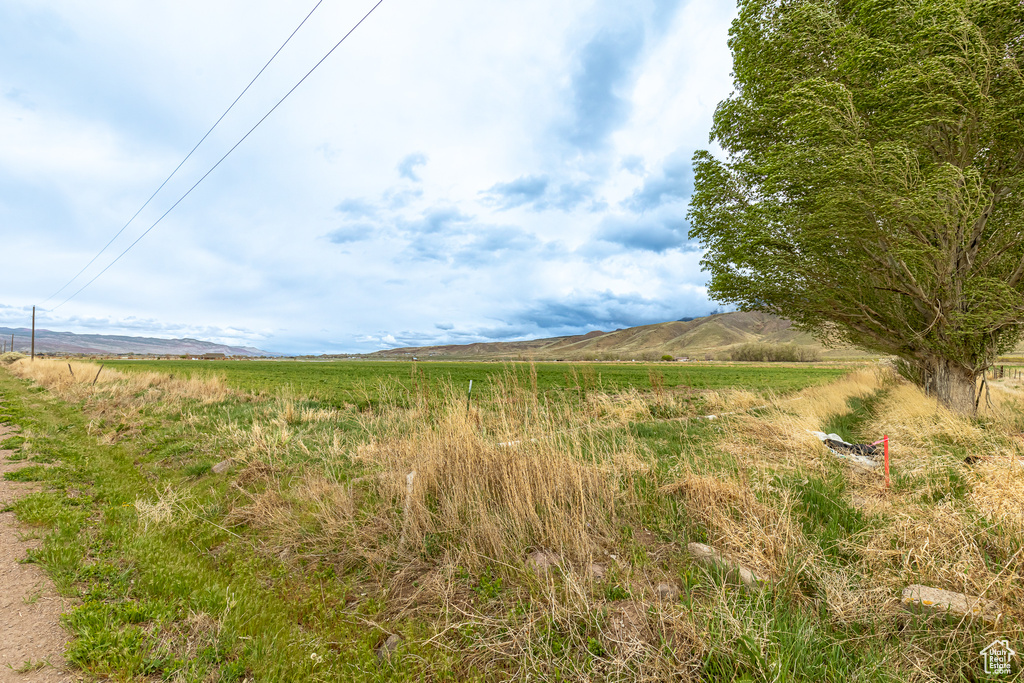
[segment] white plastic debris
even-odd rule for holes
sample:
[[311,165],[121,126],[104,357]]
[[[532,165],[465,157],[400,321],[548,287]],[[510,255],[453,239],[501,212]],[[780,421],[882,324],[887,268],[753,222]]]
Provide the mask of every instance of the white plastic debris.
[[828,434],[819,431],[807,430],[824,443],[831,453],[839,457],[850,460],[866,467],[873,468],[879,466],[881,463],[867,456],[859,455],[852,453],[841,453],[828,446],[829,441],[836,442],[844,446],[852,449],[856,445],[847,442],[838,435],[834,433]]

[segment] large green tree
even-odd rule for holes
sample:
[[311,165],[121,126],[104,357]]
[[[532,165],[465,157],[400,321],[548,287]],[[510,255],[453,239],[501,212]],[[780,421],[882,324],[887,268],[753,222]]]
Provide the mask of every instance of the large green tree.
[[704,150],[694,155],[695,189],[690,208],[691,236],[702,241],[714,298],[787,317],[826,340],[848,342],[901,357],[955,411],[974,412],[978,377],[997,355],[1020,341],[1024,313],[1024,0],[742,0],[731,33],[735,85],[733,94],[717,108],[711,137],[725,152],[718,158]]

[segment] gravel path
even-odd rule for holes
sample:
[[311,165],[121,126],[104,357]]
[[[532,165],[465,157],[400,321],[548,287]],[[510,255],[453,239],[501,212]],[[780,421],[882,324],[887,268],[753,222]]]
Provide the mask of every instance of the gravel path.
[[[65,609],[65,601],[55,592],[49,579],[37,565],[19,563],[28,549],[40,546],[40,540],[31,538],[33,530],[17,523],[14,513],[1,513],[0,518],[0,683],[51,683],[83,680],[82,676],[69,672],[62,655],[68,640],[68,635],[59,624],[59,617]],[[25,462],[11,462],[8,458],[13,452],[0,449],[0,508],[38,489],[34,484],[2,480],[2,474],[24,467]],[[25,672],[16,671],[26,663],[49,662],[40,668]],[[0,426],[0,441],[13,430],[9,427]]]

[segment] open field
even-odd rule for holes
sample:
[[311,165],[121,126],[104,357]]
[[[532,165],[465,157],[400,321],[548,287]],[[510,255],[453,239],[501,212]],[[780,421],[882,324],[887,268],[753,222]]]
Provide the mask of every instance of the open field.
[[535,373],[537,389],[542,392],[617,392],[629,389],[650,390],[658,386],[667,389],[691,388],[697,390],[743,387],[754,392],[773,391],[783,393],[837,378],[849,370],[847,366],[797,364],[597,363],[507,363],[418,361],[345,361],[323,362],[279,361],[134,361],[106,361],[109,367],[127,371],[154,371],[188,377],[221,377],[226,385],[245,391],[273,395],[282,391],[314,399],[336,407],[370,401],[384,386],[408,392],[425,383],[434,391],[441,385],[468,387],[469,380],[474,381],[474,394],[490,395],[495,379],[503,376],[507,367],[519,373]]
[[[94,364],[18,361],[0,374],[0,420],[22,427],[12,446],[27,465],[10,476],[46,487],[12,507],[46,539],[31,556],[77,604],[63,619],[75,636],[66,659],[96,677],[201,681],[465,680],[952,681],[1009,680],[984,674],[978,652],[998,637],[1024,646],[1024,477],[1020,383],[993,381],[991,406],[976,420],[957,418],[882,367],[615,365],[483,365],[368,363],[125,363],[105,369],[93,387]],[[899,598],[911,583],[960,592],[993,601],[982,619],[907,612]],[[808,429],[838,432],[852,442],[892,438],[892,488],[879,470],[861,467],[828,452]],[[725,563],[698,562],[687,547],[693,541],[714,547]],[[467,409],[465,389],[474,378],[474,401]]]

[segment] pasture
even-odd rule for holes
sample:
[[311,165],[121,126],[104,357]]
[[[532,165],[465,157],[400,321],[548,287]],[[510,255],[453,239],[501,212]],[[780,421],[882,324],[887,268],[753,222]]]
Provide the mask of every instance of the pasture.
[[434,389],[443,384],[466,388],[472,379],[474,394],[488,396],[495,378],[508,370],[521,375],[535,374],[537,389],[542,392],[578,393],[584,391],[612,393],[633,389],[644,391],[662,388],[672,390],[712,390],[742,387],[751,391],[784,393],[834,379],[849,371],[846,366],[797,364],[663,363],[502,363],[423,361],[340,361],[326,362],[253,360],[249,361],[188,361],[117,360],[105,362],[110,367],[130,372],[154,371],[188,377],[221,377],[228,386],[257,394],[276,395],[282,391],[337,407],[364,402],[375,396],[382,385],[397,385],[409,392],[424,382]]
[[[976,654],[996,637],[1022,642],[1024,502],[1019,386],[995,381],[992,411],[973,421],[950,414],[884,367],[799,365],[340,363],[127,361],[110,364],[93,387],[94,364],[18,361],[0,375],[0,420],[21,426],[17,450],[27,467],[12,475],[44,487],[11,507],[45,539],[32,557],[75,602],[64,619],[73,636],[67,658],[93,676],[123,680],[326,681],[343,680],[780,681],[912,681],[985,680]],[[919,583],[985,597],[999,613],[991,620],[908,612],[899,599],[906,586]],[[892,486],[881,473],[836,457],[807,431],[835,430],[852,442],[889,434],[893,445]],[[694,556],[691,543],[710,545],[721,559],[709,563]],[[474,400],[467,406],[465,390],[474,379]]]

